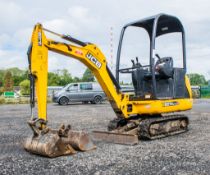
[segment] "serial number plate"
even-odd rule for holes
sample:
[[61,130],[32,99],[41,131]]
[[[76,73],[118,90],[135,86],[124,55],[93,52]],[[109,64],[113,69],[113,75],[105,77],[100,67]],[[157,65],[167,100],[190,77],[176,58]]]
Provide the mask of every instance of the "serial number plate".
[[175,106],[179,104],[177,101],[172,101],[174,102],[164,102],[163,105],[164,107]]

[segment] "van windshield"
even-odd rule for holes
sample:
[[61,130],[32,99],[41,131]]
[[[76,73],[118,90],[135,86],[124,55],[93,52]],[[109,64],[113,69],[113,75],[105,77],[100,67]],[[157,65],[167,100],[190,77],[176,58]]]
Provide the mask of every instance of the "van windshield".
[[65,85],[62,89],[62,90],[66,90],[69,86],[69,84]]
[[68,90],[73,91],[78,91],[78,84],[71,84],[68,88]]

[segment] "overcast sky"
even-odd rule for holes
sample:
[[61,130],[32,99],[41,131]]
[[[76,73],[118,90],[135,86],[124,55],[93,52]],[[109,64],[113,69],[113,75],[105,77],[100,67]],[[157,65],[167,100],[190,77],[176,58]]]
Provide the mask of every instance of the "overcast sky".
[[[187,55],[188,73],[197,72],[205,75],[207,79],[210,79],[210,0],[162,0],[108,0],[104,1],[96,0],[64,0],[60,1],[56,0],[37,0],[33,1],[27,0],[0,0],[0,68],[14,67],[27,68],[27,60],[26,53],[33,27],[38,22],[43,23],[44,27],[63,34],[69,34],[83,40],[97,44],[105,54],[110,63],[110,27],[113,27],[114,37],[114,58],[113,62],[115,62],[116,54],[120,31],[123,25],[127,23],[160,13],[165,13],[177,16],[182,22],[185,28],[187,39]],[[84,71],[85,67],[77,61],[70,58],[51,53],[49,56],[49,70],[52,71],[59,69],[67,68],[73,76],[81,76]]]

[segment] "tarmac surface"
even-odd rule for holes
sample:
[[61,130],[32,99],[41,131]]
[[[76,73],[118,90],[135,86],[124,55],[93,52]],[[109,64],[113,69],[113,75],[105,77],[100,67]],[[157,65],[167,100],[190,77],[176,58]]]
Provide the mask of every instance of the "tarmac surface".
[[[102,174],[174,174],[182,175],[197,174],[210,174],[210,100],[196,100],[192,111],[186,112],[190,119],[189,131],[183,134],[152,141],[140,141],[138,145],[134,146],[129,146],[107,143],[96,143],[98,149],[88,152],[79,152],[72,156],[65,156],[51,159],[35,155],[27,152],[23,149],[22,144],[23,140],[32,133],[26,122],[30,117],[30,112],[29,105],[0,105],[0,174],[77,174],[93,174],[97,175]],[[54,128],[60,127],[60,123],[71,124],[74,130],[83,130],[89,132],[93,130],[105,130],[109,121],[116,116],[107,102],[100,105],[84,104],[71,104],[67,106],[60,106],[56,104],[48,104],[49,125]]]

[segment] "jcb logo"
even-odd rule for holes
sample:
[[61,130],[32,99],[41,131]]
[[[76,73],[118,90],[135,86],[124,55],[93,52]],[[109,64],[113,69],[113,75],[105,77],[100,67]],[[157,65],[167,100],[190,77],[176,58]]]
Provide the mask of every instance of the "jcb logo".
[[88,53],[87,53],[86,57],[99,68],[101,68],[101,64],[92,54]]

